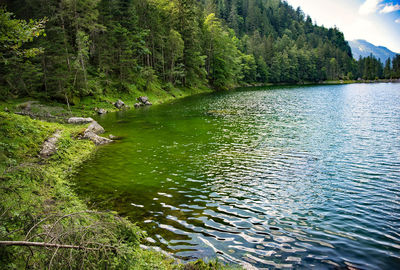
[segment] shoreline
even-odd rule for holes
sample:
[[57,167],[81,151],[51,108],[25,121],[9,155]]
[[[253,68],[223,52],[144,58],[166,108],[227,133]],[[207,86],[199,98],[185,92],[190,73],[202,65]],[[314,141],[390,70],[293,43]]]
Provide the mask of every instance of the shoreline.
[[257,84],[241,86],[237,88],[244,87],[266,87],[271,86],[275,87],[284,86],[305,86],[330,85],[351,84],[364,84],[385,83],[400,83],[400,79],[389,79],[367,80],[361,79],[359,80],[336,80],[317,82],[308,82],[286,83],[277,83]]
[[[19,110],[24,110],[23,106],[32,106],[32,110],[38,108],[44,112],[35,112],[40,114],[53,113],[49,108],[56,107],[55,114],[59,114],[60,118],[74,116],[92,116],[96,114],[95,108],[104,105],[109,113],[118,111],[110,101],[119,98],[111,95],[95,100],[84,100],[84,104],[72,106],[68,112],[65,104],[53,102],[38,103],[34,106],[28,102],[28,98],[18,99],[11,102],[0,102],[0,134],[9,139],[0,141],[0,160],[6,164],[4,171],[0,165],[0,179],[5,180],[4,184],[11,186],[19,185],[23,187],[23,193],[18,195],[23,198],[17,200],[15,196],[4,195],[4,190],[0,189],[0,194],[4,199],[0,206],[0,210],[7,208],[19,213],[17,217],[7,212],[0,212],[0,216],[21,221],[17,223],[29,222],[34,223],[33,219],[25,217],[29,214],[36,219],[55,213],[59,215],[66,215],[78,212],[93,211],[83,199],[78,196],[71,186],[71,176],[76,172],[77,168],[92,156],[97,148],[92,142],[78,138],[89,124],[83,125],[75,125],[46,121],[46,117],[42,120],[34,120],[28,115],[20,115],[14,114]],[[141,246],[137,246],[125,255],[137,259],[139,265],[148,263],[161,264],[165,270],[179,265],[177,260],[170,258],[164,254],[150,250],[137,252]],[[45,161],[37,156],[43,143],[58,130],[62,131],[58,145],[57,153]],[[211,88],[202,88],[189,91],[182,91],[181,95],[175,96],[174,94],[151,100],[155,104],[168,103],[186,97],[201,94],[214,92]],[[366,82],[342,81],[331,81],[322,83],[302,84],[281,84],[254,85],[248,87],[258,87],[344,84],[359,83],[388,83],[388,81],[370,81]],[[142,238],[141,229],[133,225],[133,223],[126,220],[120,223],[132,230],[138,235],[132,243],[139,244]],[[91,219],[98,220],[118,218],[118,213],[110,212],[106,217],[98,216],[94,217],[88,216],[80,217],[79,221],[86,223]],[[133,109],[136,101],[133,95],[119,95],[127,105],[127,109]],[[10,235],[5,238],[0,234],[1,240],[24,240],[23,234]],[[53,255],[44,253],[38,248],[38,260]],[[19,248],[16,254],[21,257],[28,256],[24,248]],[[15,252],[16,247],[6,247],[4,251]],[[203,268],[197,269],[206,269],[208,264],[199,261]],[[7,263],[15,263],[10,254]],[[37,226],[38,234],[46,227]],[[14,145],[25,150],[19,153]],[[7,226],[16,227],[11,221]],[[19,263],[20,258],[13,259]],[[0,252],[4,249],[0,245]],[[41,225],[51,226],[45,223]],[[236,87],[242,88],[247,86]]]
[[[178,260],[151,249],[143,250],[140,244],[145,237],[141,229],[125,218],[121,218],[116,212],[99,212],[88,205],[72,188],[71,177],[81,165],[93,155],[97,149],[93,142],[80,138],[89,124],[75,125],[56,122],[65,117],[70,117],[72,112],[81,111],[75,115],[93,116],[96,112],[92,109],[99,104],[95,102],[85,108],[73,108],[68,112],[63,104],[55,103],[27,103],[27,98],[0,103],[0,180],[0,195],[2,199],[0,206],[0,265],[22,268],[29,264],[33,268],[44,268],[51,262],[55,268],[67,265],[81,265],[85,263],[89,268],[134,269],[183,269],[187,266],[196,266],[198,270],[205,269],[216,266],[223,270],[225,268],[216,261],[205,262],[201,260],[184,265]],[[57,151],[49,157],[44,158],[39,155],[43,146],[54,134],[58,134]],[[59,231],[60,235],[67,234],[70,238],[82,240],[76,244],[58,235],[54,241],[40,236],[50,228]],[[178,97],[155,100],[156,105],[195,94],[211,92],[211,89],[199,89],[184,93]],[[22,115],[15,114],[28,104],[39,120],[32,119],[30,114]],[[50,105],[58,107],[53,113],[58,117],[46,119],[46,113],[49,113]],[[71,249],[71,257],[68,250],[58,247],[77,246],[78,250]],[[96,261],[96,256],[108,256],[110,260]],[[93,240],[101,241],[93,247]],[[42,244],[42,247],[35,246],[33,242]],[[21,241],[30,248],[20,246]],[[44,248],[52,244],[57,244],[52,248]],[[88,227],[92,228],[93,232],[84,230]],[[10,195],[9,188],[16,189]],[[63,257],[69,257],[68,261],[63,261]],[[92,249],[96,251],[90,252],[84,251]],[[100,224],[108,224],[104,228]],[[10,241],[16,245],[8,245]],[[43,111],[34,111],[39,108]],[[94,239],[85,239],[92,236]]]

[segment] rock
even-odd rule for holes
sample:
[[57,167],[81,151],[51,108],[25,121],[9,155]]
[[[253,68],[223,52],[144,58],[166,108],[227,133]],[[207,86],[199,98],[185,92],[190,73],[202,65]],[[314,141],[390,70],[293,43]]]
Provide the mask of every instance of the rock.
[[124,102],[120,100],[117,100],[114,104],[115,107],[119,109],[120,109],[125,106]]
[[61,135],[61,131],[59,130],[57,130],[53,135],[53,136],[47,139],[44,143],[40,152],[40,156],[43,158],[48,158],[57,152],[57,150],[56,145]]
[[10,112],[10,111],[7,106],[6,108],[5,106],[4,111],[6,112]]
[[98,135],[94,133],[89,131],[85,131],[84,136],[83,138],[88,139],[94,142],[96,146],[97,145],[102,145],[107,144],[113,142],[111,139],[105,138]]
[[149,101],[148,97],[144,96],[140,96],[142,97],[138,97],[137,99],[140,103],[144,104]]
[[105,114],[108,112],[104,109],[100,108],[95,108],[95,111],[100,115]]
[[110,134],[108,137],[110,137],[108,138],[114,141],[116,140],[120,140],[123,138],[121,137]]
[[85,131],[86,132],[92,132],[98,135],[99,134],[101,134],[105,132],[104,128],[95,121],[93,121]]
[[149,101],[148,97],[144,96],[140,96],[142,97],[138,97],[137,99],[139,102],[140,103],[136,103],[135,106],[135,107],[146,106],[150,106],[153,104]]
[[100,134],[101,134],[105,132],[104,128],[95,121],[93,121],[85,131],[84,134],[83,138],[86,139],[88,139],[94,142],[96,146],[97,145],[102,145],[107,144],[113,142],[111,139],[105,138],[97,135]]
[[87,118],[77,117],[73,117],[68,119],[68,123],[73,124],[85,124],[90,123],[94,121],[92,118]]

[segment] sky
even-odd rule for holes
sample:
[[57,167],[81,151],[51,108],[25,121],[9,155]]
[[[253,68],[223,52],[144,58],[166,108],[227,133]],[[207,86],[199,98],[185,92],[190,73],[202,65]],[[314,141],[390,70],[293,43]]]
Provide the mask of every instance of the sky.
[[308,15],[319,25],[323,25],[326,27],[337,27],[344,33],[346,40],[364,39],[373,44],[379,46],[384,46],[397,53],[400,53],[400,0],[285,0],[295,8],[300,7],[306,15]]

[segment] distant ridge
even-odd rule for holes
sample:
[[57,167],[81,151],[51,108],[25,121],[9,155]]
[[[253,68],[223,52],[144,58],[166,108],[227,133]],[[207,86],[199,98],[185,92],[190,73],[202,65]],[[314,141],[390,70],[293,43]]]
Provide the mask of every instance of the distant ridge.
[[376,46],[370,43],[365,40],[352,40],[354,41],[349,41],[349,44],[351,48],[353,55],[353,56],[357,61],[361,55],[363,57],[368,57],[371,53],[377,58],[381,60],[384,63],[388,58],[392,58],[393,59],[396,55],[396,53],[383,46]]

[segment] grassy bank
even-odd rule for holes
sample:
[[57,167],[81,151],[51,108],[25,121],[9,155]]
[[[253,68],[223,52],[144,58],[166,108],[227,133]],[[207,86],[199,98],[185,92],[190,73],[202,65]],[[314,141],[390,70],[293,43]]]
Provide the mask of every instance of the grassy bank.
[[[97,268],[128,268],[137,269],[158,267],[169,269],[175,267],[160,254],[140,250],[138,245],[143,236],[139,228],[112,213],[101,213],[89,210],[86,206],[75,194],[71,188],[68,178],[77,166],[91,155],[95,148],[91,141],[74,139],[85,128],[81,126],[72,126],[33,120],[27,117],[4,113],[0,113],[1,160],[0,217],[0,240],[5,241],[20,241],[76,245],[86,247],[82,250],[76,249],[50,248],[26,246],[0,247],[0,265],[6,269],[21,269],[26,267],[38,269],[51,268]],[[57,130],[61,130],[62,134],[58,144],[58,152],[46,161],[38,157],[39,150],[44,140],[53,134]]]
[[[127,109],[134,108],[134,104],[139,102],[136,99],[141,96],[147,96],[151,102],[154,105],[197,94],[211,92],[213,91],[207,87],[195,88],[178,88],[172,87],[167,91],[157,84],[150,90],[146,91],[140,91],[135,88],[123,93],[115,91],[106,91],[104,94],[96,96],[92,96],[71,100],[63,100],[58,101],[43,99],[36,97],[30,97],[10,99],[0,102],[0,111],[20,112],[25,111],[28,101],[36,101],[28,106],[32,107],[29,110],[32,114],[40,116],[49,120],[61,120],[73,116],[92,116],[97,114],[96,109],[104,109],[108,112],[113,112],[118,110],[113,104],[119,99],[125,103]],[[53,117],[46,117],[50,115]]]
[[[77,269],[222,269],[221,265],[215,262],[207,263],[201,261],[184,265],[161,253],[140,248],[140,243],[144,236],[141,230],[132,223],[112,212],[100,212],[89,208],[74,192],[69,181],[71,175],[80,164],[89,158],[96,149],[91,141],[78,139],[87,126],[34,120],[27,116],[16,115],[15,112],[27,110],[26,105],[32,113],[60,117],[51,119],[59,120],[72,115],[82,115],[89,116],[95,113],[94,108],[104,108],[109,111],[116,110],[111,103],[121,98],[129,107],[136,103],[135,97],[146,94],[154,104],[197,93],[211,91],[206,89],[192,90],[180,90],[164,95],[155,91],[151,93],[132,93],[128,95],[110,95],[95,99],[88,98],[69,108],[64,104],[42,101],[27,105],[26,101],[31,99],[20,99],[0,103],[0,241],[13,241],[15,245],[5,246],[0,244],[0,264],[2,269],[20,269],[24,268],[35,269],[63,269],[68,268]],[[57,131],[61,131],[61,136],[57,143],[57,153],[47,159],[40,157],[39,153],[44,141]],[[42,246],[33,246],[32,242],[42,244]]]

